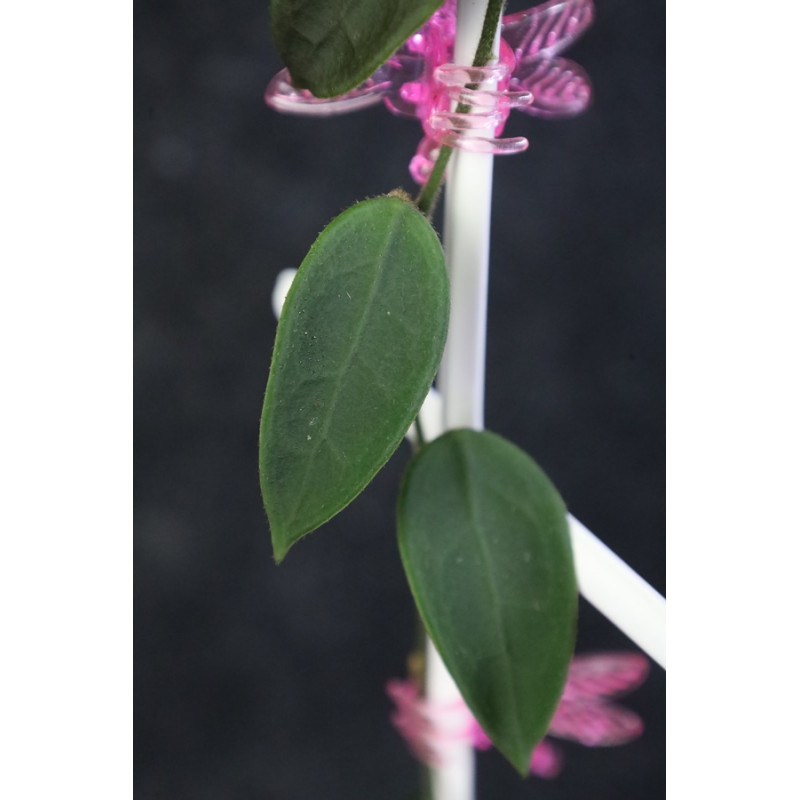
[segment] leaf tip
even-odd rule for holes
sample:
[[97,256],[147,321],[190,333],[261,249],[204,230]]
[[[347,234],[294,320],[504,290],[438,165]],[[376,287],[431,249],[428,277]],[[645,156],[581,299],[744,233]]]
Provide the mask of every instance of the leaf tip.
[[523,779],[531,774],[531,763],[534,751],[544,737],[539,736],[535,742],[528,744],[520,740],[512,741],[506,736],[497,736],[486,732],[493,745]]
[[513,759],[509,759],[509,760],[513,767],[523,780],[529,776],[531,771],[530,764],[532,758],[533,750],[532,748],[530,753],[524,754],[520,757],[518,756]]
[[270,512],[270,508],[265,494],[262,498],[264,502],[264,510],[266,514],[267,522],[269,528],[273,554],[273,559],[276,565],[280,565],[291,547],[294,541],[277,518],[276,514]]
[[291,544],[286,544],[273,530],[271,540],[272,538],[273,558],[276,565],[280,565],[289,551]]

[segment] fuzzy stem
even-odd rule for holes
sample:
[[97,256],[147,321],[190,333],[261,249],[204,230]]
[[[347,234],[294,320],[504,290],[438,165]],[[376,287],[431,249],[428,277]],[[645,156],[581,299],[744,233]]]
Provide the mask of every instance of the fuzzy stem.
[[433,215],[441,188],[445,173],[446,168],[453,150],[450,146],[442,145],[439,151],[439,154],[426,183],[421,189],[415,202],[420,211],[429,218]]
[[[479,9],[485,8],[485,13],[482,17],[480,36],[472,63],[476,67],[486,66],[497,57],[496,39],[506,0],[491,0],[487,3],[482,0],[472,0],[470,5]],[[435,208],[447,166],[453,151],[452,147],[443,145],[426,183],[421,189],[415,202],[422,213],[431,218]],[[457,106],[457,112],[466,113],[469,109],[464,104]],[[460,24],[462,9],[466,4],[459,1],[458,11]],[[467,40],[467,48],[474,37],[471,30]],[[455,63],[462,63],[458,58],[454,53]],[[457,32],[456,50],[458,50],[458,34]]]

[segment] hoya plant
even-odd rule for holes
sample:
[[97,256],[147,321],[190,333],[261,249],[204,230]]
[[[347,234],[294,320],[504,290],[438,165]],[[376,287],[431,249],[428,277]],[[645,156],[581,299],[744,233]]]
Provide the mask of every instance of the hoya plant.
[[[523,151],[526,139],[501,136],[511,108],[539,117],[579,114],[589,102],[589,82],[581,67],[559,55],[593,20],[591,0],[557,0],[505,17],[503,0],[353,0],[346,4],[317,0],[271,0],[273,39],[287,67],[270,85],[266,100],[277,110],[323,116],[383,102],[391,112],[419,118],[425,134],[410,167],[418,188],[414,197],[402,187],[381,187],[331,220],[312,244],[283,297],[261,417],[259,449],[260,484],[276,562],[284,561],[299,540],[318,530],[358,497],[408,437],[414,445],[397,497],[396,529],[399,557],[428,640],[427,659],[406,682],[388,688],[397,705],[396,724],[418,755],[443,775],[454,756],[437,732],[435,675],[439,669],[464,709],[458,729],[467,746],[494,746],[521,775],[546,772],[554,757],[546,748],[545,733],[605,744],[626,741],[641,730],[638,719],[605,705],[603,700],[640,683],[648,667],[642,657],[573,662],[579,583],[575,545],[591,533],[578,531],[556,487],[530,454],[483,426],[483,372],[492,155]],[[436,800],[462,797],[442,779],[431,783]],[[443,237],[431,222],[446,182]],[[635,640],[659,639],[647,652],[660,651],[660,633],[647,621],[648,633],[631,634]],[[639,586],[645,605],[660,602]],[[586,740],[591,725],[605,742]],[[612,563],[601,553],[591,563]],[[619,587],[631,579],[622,569]],[[585,715],[575,722],[578,705]]]

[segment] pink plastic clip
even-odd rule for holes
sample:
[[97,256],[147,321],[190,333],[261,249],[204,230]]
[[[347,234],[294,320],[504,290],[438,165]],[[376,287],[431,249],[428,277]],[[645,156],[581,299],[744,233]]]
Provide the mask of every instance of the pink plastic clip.
[[534,97],[529,91],[510,91],[505,88],[508,84],[510,72],[507,64],[501,63],[496,65],[483,67],[460,67],[449,63],[436,68],[434,74],[434,104],[423,126],[429,135],[440,143],[474,152],[488,152],[496,154],[519,153],[528,147],[527,139],[520,137],[501,139],[496,136],[503,128],[510,109],[528,105]]
[[455,36],[456,0],[448,0],[377,72],[357,88],[340,97],[321,99],[293,87],[287,70],[282,70],[270,83],[265,94],[266,103],[282,112],[322,116],[345,113],[374,105],[382,99],[392,113],[421,120],[426,135],[411,162],[410,171],[417,184],[425,182],[442,145],[499,155],[523,152],[529,144],[524,137],[500,137],[510,110],[516,108],[532,116],[547,118],[573,116],[585,110],[591,99],[591,85],[582,67],[557,55],[588,28],[594,17],[593,0],[552,0],[535,7],[503,18],[499,63],[485,67],[464,67],[451,64]]
[[[643,683],[649,672],[649,663],[646,657],[637,653],[598,653],[575,656],[570,666],[565,689],[548,731],[548,736],[571,740],[589,747],[621,745],[632,741],[642,734],[644,727],[641,719],[636,713],[610,701],[633,690]],[[471,714],[463,702],[445,707],[436,706],[422,696],[415,681],[392,680],[387,683],[387,692],[396,705],[391,721],[417,757],[426,764],[440,764],[444,745],[456,738],[469,742],[479,750],[488,750],[492,742]],[[530,772],[544,778],[554,778],[560,773],[563,759],[559,748],[546,737],[534,749],[530,764]]]

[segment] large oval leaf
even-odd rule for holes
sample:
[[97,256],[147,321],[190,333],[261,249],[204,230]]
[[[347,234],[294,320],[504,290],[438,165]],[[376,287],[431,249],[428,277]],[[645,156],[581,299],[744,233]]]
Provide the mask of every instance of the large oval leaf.
[[532,750],[544,735],[563,691],[574,642],[577,608],[577,589],[564,504],[548,478],[530,457],[501,437],[485,432],[462,430],[447,433],[423,449],[410,465],[401,490],[398,517],[399,543],[403,563],[415,600],[429,633],[471,711],[495,745],[523,775],[528,773]]
[[272,33],[276,48],[289,70],[294,87],[307,89],[319,97],[332,97],[346,93],[364,81],[394,53],[412,33],[421,27],[441,4],[442,0],[349,0],[345,3],[328,0],[271,0]]
[[423,402],[441,358],[448,322],[449,288],[441,245],[431,226],[412,204],[396,196],[369,199],[348,209],[330,223],[315,241],[297,274],[280,317],[262,415],[260,441],[260,479],[276,560],[280,561],[296,540],[328,520],[359,494],[396,449]]

